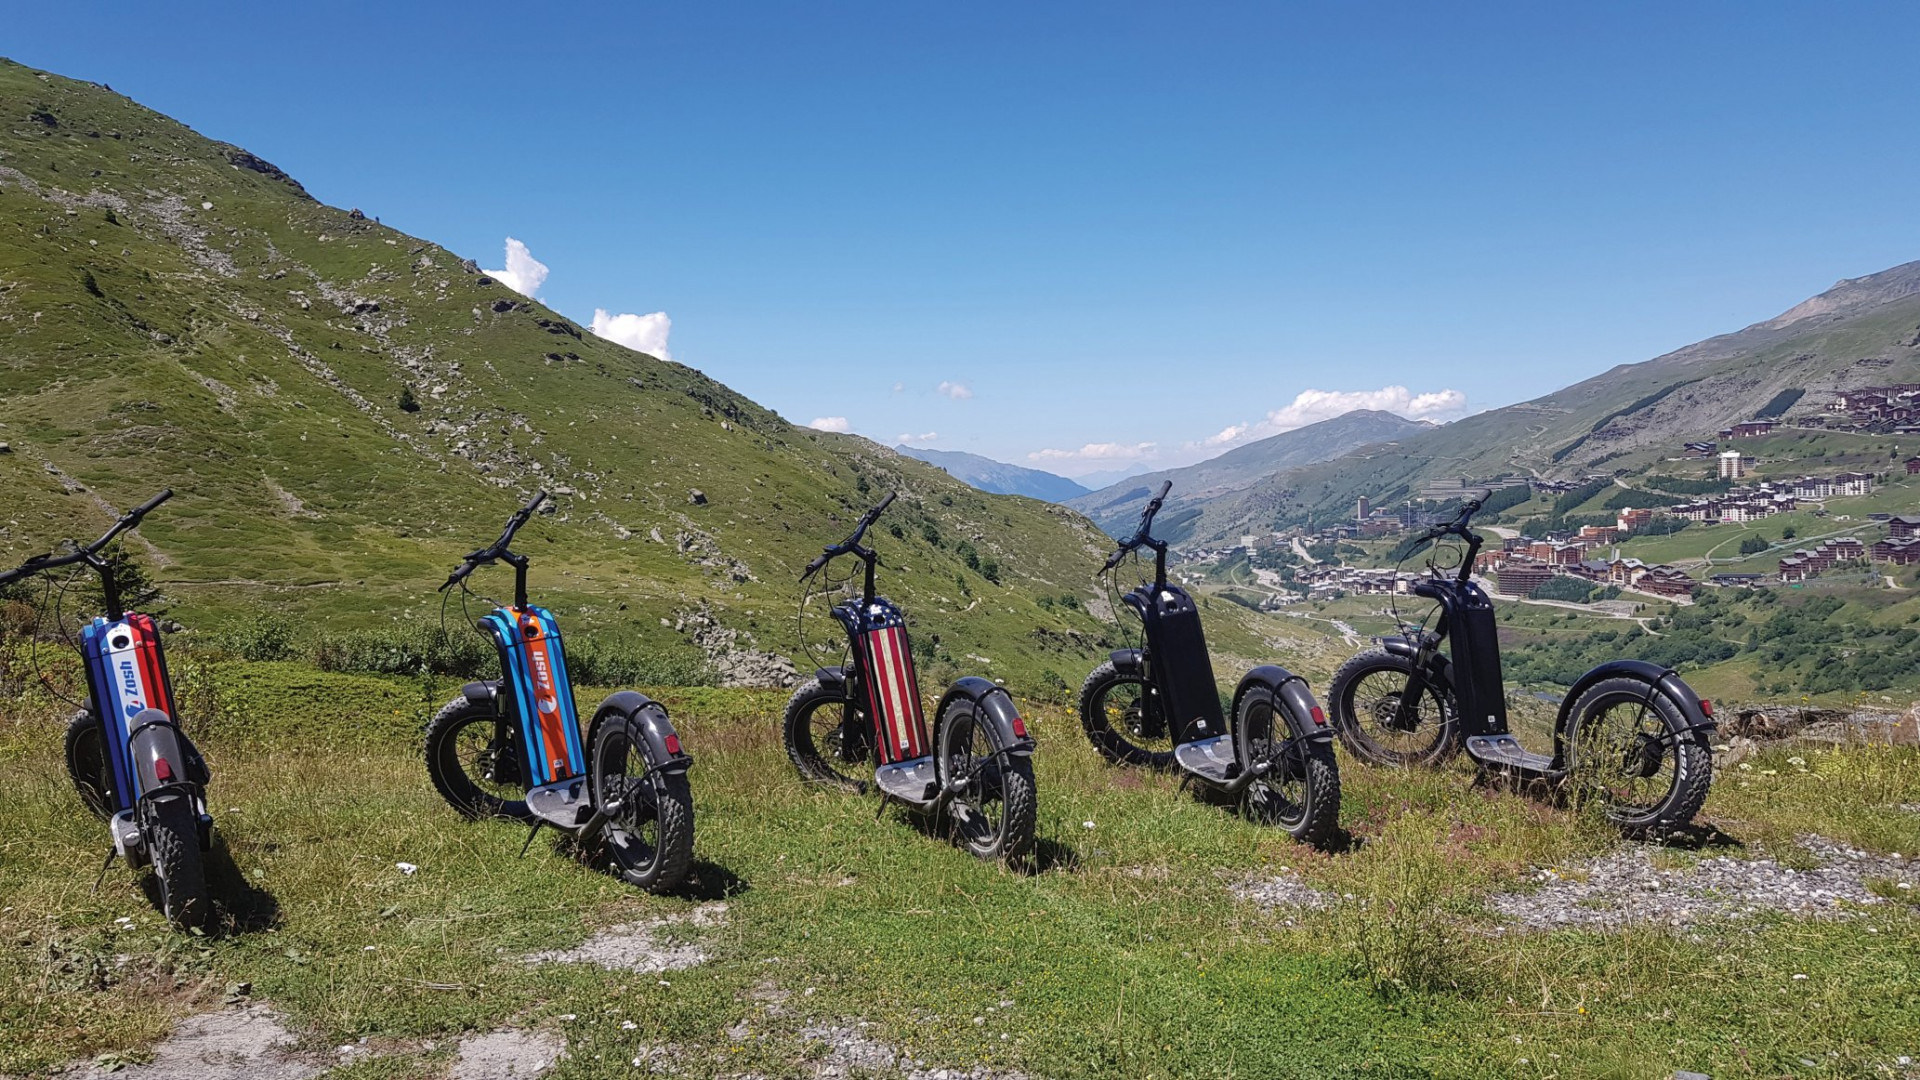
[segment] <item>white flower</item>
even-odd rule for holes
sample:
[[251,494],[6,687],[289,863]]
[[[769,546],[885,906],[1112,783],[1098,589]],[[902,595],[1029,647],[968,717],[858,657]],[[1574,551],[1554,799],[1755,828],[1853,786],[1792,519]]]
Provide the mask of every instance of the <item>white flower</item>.
[[397,862],[394,866],[404,875],[413,875],[418,869],[417,865],[406,862]]
[[1796,973],[1791,977],[1795,981],[1804,981],[1808,979],[1808,975],[1801,973]]
[[1083,822],[1083,827],[1090,830],[1096,828],[1096,822],[1089,820]]
[[632,1030],[636,1029],[638,1025],[630,1019],[622,1022],[620,1026],[622,1030]]
[[1802,767],[1806,765],[1805,759],[1799,756],[1792,756],[1787,759],[1788,763],[1795,766]]

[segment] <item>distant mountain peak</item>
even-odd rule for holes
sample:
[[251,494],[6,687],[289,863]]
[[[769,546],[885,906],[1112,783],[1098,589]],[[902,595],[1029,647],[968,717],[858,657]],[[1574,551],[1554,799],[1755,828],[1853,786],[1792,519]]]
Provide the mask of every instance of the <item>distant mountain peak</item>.
[[1802,302],[1775,318],[1757,325],[1769,329],[1780,329],[1809,318],[1853,313],[1920,293],[1920,261],[1913,261],[1873,274],[1839,281],[1827,290]]

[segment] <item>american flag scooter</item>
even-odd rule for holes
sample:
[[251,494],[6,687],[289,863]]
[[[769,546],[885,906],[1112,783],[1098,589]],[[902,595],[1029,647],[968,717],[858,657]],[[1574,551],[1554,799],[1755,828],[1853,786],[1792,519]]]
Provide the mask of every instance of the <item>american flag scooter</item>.
[[849,537],[811,562],[800,580],[805,583],[836,557],[852,554],[865,564],[861,596],[838,603],[830,611],[847,634],[851,663],[821,668],[795,691],[784,712],[784,739],[789,757],[804,779],[860,791],[877,788],[884,799],[900,802],[915,812],[949,819],[953,836],[978,858],[1016,862],[1033,847],[1037,812],[1031,755],[1035,744],[1007,691],[989,680],[971,675],[954,681],[936,707],[930,739],[903,612],[875,592],[876,553],[861,543],[866,530],[896,498],[894,492],[862,517]]

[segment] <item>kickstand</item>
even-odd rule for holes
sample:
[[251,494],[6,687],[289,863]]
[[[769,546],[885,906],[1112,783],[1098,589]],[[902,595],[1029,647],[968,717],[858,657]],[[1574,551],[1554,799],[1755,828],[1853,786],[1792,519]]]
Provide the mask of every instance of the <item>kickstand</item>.
[[106,874],[118,855],[117,849],[110,848],[94,884],[92,892],[97,894]]
[[876,815],[876,820],[884,816],[888,804],[892,796],[883,790]]
[[536,819],[532,827],[520,853],[519,857],[524,858],[532,843],[534,838],[545,823],[544,819]]

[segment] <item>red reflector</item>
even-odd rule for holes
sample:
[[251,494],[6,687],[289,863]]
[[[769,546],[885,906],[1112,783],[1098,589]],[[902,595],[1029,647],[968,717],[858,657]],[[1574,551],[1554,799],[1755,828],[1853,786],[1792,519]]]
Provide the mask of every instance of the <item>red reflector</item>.
[[1027,730],[1023,719],[1016,714],[1012,720],[1012,730],[1016,737],[1021,738],[1027,738]]
[[1324,712],[1320,706],[1316,705],[1311,707],[1310,714],[1315,724],[1319,726],[1325,726],[1326,722]]
[[157,758],[154,763],[155,773],[157,779],[162,782],[170,782],[173,778],[173,773],[169,762],[163,758]]
[[669,753],[677,755],[681,753],[681,744],[676,734],[668,734],[665,739],[665,745]]
[[1712,702],[1707,699],[1701,699],[1700,703],[1703,714],[1708,718],[1712,718],[1714,714]]

